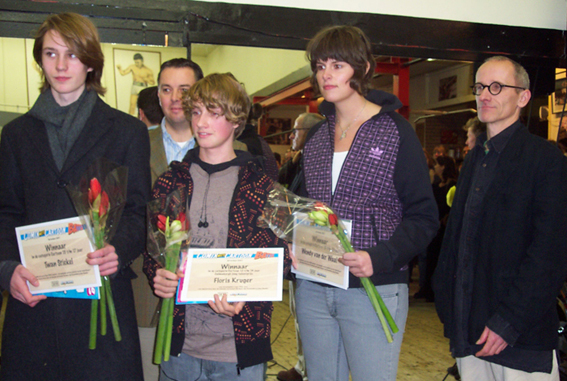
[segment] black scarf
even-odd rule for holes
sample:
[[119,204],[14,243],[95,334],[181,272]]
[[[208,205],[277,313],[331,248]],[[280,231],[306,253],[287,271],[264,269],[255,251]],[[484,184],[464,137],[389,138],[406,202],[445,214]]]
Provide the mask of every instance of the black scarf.
[[61,170],[66,159],[71,149],[84,127],[98,98],[96,91],[88,91],[85,89],[78,100],[66,106],[60,106],[55,100],[50,89],[48,89],[41,93],[34,105],[29,112],[29,114],[43,121],[45,124],[51,150],[58,169]]

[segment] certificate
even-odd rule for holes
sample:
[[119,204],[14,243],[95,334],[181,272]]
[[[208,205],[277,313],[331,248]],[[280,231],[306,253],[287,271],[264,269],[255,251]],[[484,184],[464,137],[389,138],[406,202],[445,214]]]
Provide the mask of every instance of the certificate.
[[305,279],[330,285],[344,289],[348,289],[349,283],[349,268],[338,261],[344,252],[339,240],[331,231],[329,227],[324,227],[316,225],[311,225],[310,221],[306,214],[300,213],[294,213],[294,223],[293,252],[296,258],[298,265],[297,269],[292,268],[292,272],[295,273],[297,278]]
[[192,303],[205,303],[214,299],[214,295],[221,297],[226,293],[228,302],[249,301],[282,301],[284,248],[214,249],[190,248],[184,263],[184,276],[180,281],[177,298],[177,304]]
[[86,263],[86,255],[93,250],[83,225],[78,217],[25,226],[16,228],[17,239],[22,263],[39,281],[39,287],[35,287],[28,283],[31,294],[48,293],[58,291],[82,289],[93,287],[99,287],[101,284],[98,266],[92,266]]

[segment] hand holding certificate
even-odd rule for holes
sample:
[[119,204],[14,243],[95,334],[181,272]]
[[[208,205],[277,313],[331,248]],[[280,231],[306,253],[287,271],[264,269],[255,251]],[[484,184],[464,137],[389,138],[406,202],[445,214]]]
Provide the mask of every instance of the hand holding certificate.
[[[191,232],[185,206],[186,202],[184,196],[180,191],[176,190],[164,198],[155,199],[148,204],[148,239],[147,246],[149,254],[161,264],[164,269],[172,273],[176,272],[178,268],[182,249],[187,247],[190,241]],[[162,299],[154,356],[154,364],[160,364],[162,360],[169,361],[173,320],[174,302],[172,297]]]
[[190,303],[205,303],[218,297],[220,301],[223,297],[228,302],[282,301],[283,267],[284,248],[244,248],[242,249],[189,249],[184,270],[185,275],[181,280],[177,300],[177,304]]
[[39,280],[39,286],[29,285],[30,291],[33,294],[47,293],[81,288],[96,287],[101,285],[98,267],[88,265],[85,261],[87,254],[93,251],[89,239],[79,218],[75,217],[67,219],[19,227],[16,228],[17,237],[22,264]]

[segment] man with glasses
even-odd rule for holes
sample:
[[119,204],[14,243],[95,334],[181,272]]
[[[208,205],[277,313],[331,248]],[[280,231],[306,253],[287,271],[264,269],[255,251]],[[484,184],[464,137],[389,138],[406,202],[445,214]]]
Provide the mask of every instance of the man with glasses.
[[296,118],[294,126],[290,135],[291,145],[291,151],[296,153],[280,168],[279,175],[279,182],[282,184],[287,185],[292,192],[296,192],[299,185],[297,182],[292,186],[293,182],[300,170],[300,166],[301,152],[305,144],[308,132],[312,127],[324,119],[321,115],[314,113],[302,113]]
[[505,57],[498,56],[487,59],[476,72],[476,83],[471,87],[476,98],[479,120],[486,123],[487,131],[479,135],[475,146],[466,157],[459,179],[434,281],[436,307],[463,380],[559,380],[558,365],[556,357],[558,319],[555,299],[567,275],[567,241],[563,238],[567,227],[567,161],[557,149],[544,140],[531,134],[519,119],[521,110],[530,101],[529,78],[523,66]]
[[[290,136],[292,150],[297,153],[280,168],[280,173],[279,182],[285,185],[293,192],[298,193],[302,176],[299,175],[302,169],[300,160],[302,151],[304,147],[309,130],[325,119],[320,114],[312,113],[303,113],[298,116],[295,121],[294,127]],[[295,366],[287,370],[280,371],[277,375],[278,381],[296,381],[307,380],[305,361],[298,323],[296,318],[295,299],[295,281],[289,281],[289,297],[290,309],[294,318],[296,333],[297,352],[298,360]]]

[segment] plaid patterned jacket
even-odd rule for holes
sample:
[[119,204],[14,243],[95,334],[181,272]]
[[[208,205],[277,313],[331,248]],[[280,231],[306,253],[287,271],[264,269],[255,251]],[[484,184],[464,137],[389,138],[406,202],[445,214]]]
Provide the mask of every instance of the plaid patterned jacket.
[[[435,235],[438,227],[437,207],[433,196],[426,163],[421,146],[413,129],[407,121],[395,111],[402,103],[394,96],[382,91],[371,90],[367,96],[368,100],[382,107],[381,111],[363,124],[358,131],[343,165],[334,194],[332,194],[332,164],[334,151],[335,117],[334,105],[324,101],[319,110],[328,117],[324,123],[310,131],[303,155],[305,190],[307,196],[327,203],[343,219],[352,220],[351,240],[355,249],[369,252],[374,269],[373,282],[377,284],[407,283],[407,264],[415,255],[424,250]],[[350,287],[361,287],[359,279],[351,275],[349,281]]]
[[[272,180],[267,177],[258,167],[250,156],[251,161],[240,168],[238,182],[234,192],[230,208],[228,237],[226,247],[231,248],[254,247],[283,247],[285,251],[284,268],[284,274],[288,273],[291,265],[287,245],[273,234],[270,230],[257,227],[257,219],[262,213],[263,207],[272,184]],[[271,317],[273,307],[271,302],[247,302],[240,314],[233,317],[233,321],[238,362],[237,366],[241,369],[268,361],[273,358],[270,345]],[[173,162],[169,171],[160,176],[155,185],[152,194],[153,199],[167,196],[176,189],[180,189],[187,197],[189,206],[193,190],[193,182],[189,172],[191,164],[191,155],[187,155],[183,162]],[[185,315],[185,306],[175,306],[174,312],[173,333],[171,349],[171,354],[176,356],[181,353],[184,341]],[[144,257],[144,271],[151,283],[160,265],[145,252]],[[239,152],[238,155],[251,155],[246,152]]]

